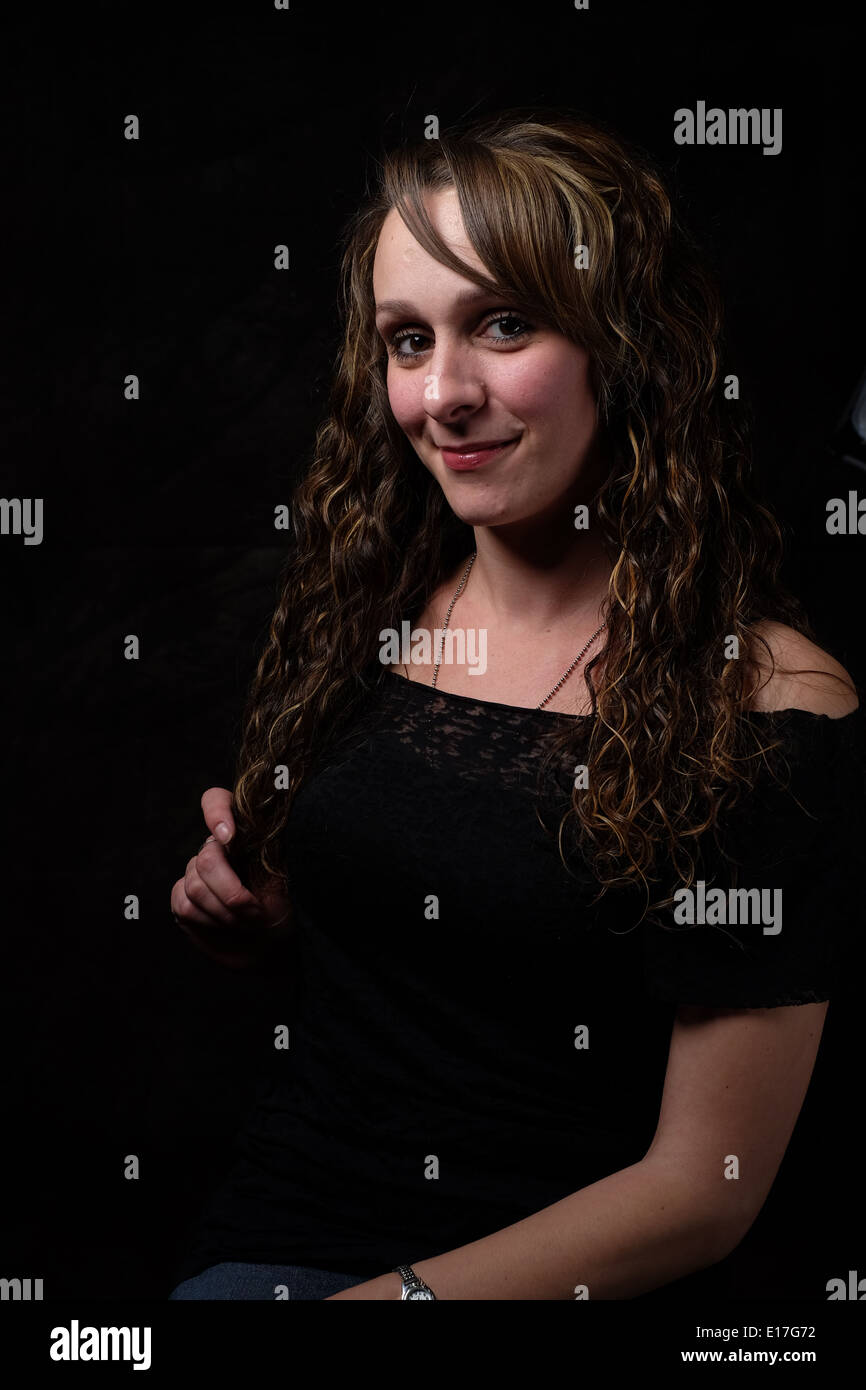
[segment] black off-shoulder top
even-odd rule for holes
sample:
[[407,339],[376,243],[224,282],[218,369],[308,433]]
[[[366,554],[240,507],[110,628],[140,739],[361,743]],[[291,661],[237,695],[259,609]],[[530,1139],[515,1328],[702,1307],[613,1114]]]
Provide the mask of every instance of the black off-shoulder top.
[[[268,1048],[257,1098],[238,1137],[233,1170],[209,1205],[176,1276],[179,1280],[222,1260],[308,1265],[372,1276],[455,1248],[502,1228],[643,1157],[655,1133],[675,1012],[680,1003],[753,1009],[829,1000],[845,964],[848,935],[863,925],[858,871],[863,845],[864,727],[862,706],[838,720],[797,709],[749,715],[764,736],[782,737],[790,780],[785,791],[765,771],[731,820],[725,860],[707,853],[697,922],[676,922],[673,910],[637,924],[644,900],[613,891],[592,907],[597,885],[576,861],[564,865],[538,814],[554,831],[571,794],[573,765],[561,768],[540,797],[536,778],[547,732],[571,720],[578,740],[589,735],[591,717],[519,708],[439,691],[384,671],[362,711],[316,767],[295,800],[286,831],[285,858],[297,920],[291,1006],[287,1002],[288,1049]],[[712,922],[711,885],[726,915]],[[758,890],[734,900],[731,887]]]

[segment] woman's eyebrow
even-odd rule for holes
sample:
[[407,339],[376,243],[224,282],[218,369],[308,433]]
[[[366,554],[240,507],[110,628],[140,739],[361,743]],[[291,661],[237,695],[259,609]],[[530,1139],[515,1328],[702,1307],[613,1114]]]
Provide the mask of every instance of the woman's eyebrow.
[[[408,300],[384,300],[376,306],[376,313],[390,312],[411,317],[416,317],[420,316],[417,310]],[[488,291],[480,289],[460,291],[454,298],[454,305],[459,308],[484,300],[497,297],[497,292],[493,290]]]

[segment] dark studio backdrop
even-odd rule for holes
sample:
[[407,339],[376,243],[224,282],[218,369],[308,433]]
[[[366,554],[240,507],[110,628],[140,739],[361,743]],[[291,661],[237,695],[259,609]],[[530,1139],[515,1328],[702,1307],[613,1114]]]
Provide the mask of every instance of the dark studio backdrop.
[[[853,211],[864,151],[854,43],[842,6],[823,4],[798,21],[784,4],[694,5],[593,0],[585,12],[569,3],[339,6],[264,1],[219,7],[79,6],[62,16],[6,23],[5,202],[9,367],[1,494],[45,499],[42,544],[3,534],[5,971],[2,1274],[44,1278],[45,1296],[164,1297],[187,1228],[231,1159],[231,1141],[291,1000],[287,980],[224,970],[197,952],[170,919],[169,891],[206,835],[198,801],[208,785],[230,785],[243,697],[273,605],[284,541],[272,518],[306,459],[322,413],[336,344],[337,234],[362,195],[376,154],[435,114],[442,125],[514,105],[566,106],[599,118],[654,157],[723,283],[729,327],[724,372],[735,372],[752,418],[757,480],[789,532],[786,578],[806,602],[822,642],[862,685],[866,679],[861,599],[864,537],[826,535],[827,499],[866,489],[861,443],[844,420],[864,368],[861,223]],[[861,1089],[862,958],[830,1009],[813,1083],[784,1164],[759,1221],[731,1260],[736,1296],[824,1299],[827,1279],[866,1266],[857,1098]],[[783,109],[782,148],[675,145],[674,111],[697,104]],[[140,635],[141,659],[123,660],[127,633]],[[290,270],[273,268],[276,244],[290,246]],[[141,400],[123,398],[127,374],[140,377]],[[140,117],[140,139],[123,138],[128,113]],[[124,1158],[139,1156],[140,1179],[124,1179]],[[127,894],[139,896],[139,920],[124,917]]]

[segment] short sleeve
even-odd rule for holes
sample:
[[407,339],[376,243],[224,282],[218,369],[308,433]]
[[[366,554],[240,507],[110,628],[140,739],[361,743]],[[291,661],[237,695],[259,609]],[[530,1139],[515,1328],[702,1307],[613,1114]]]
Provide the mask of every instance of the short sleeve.
[[[828,1000],[838,991],[856,938],[863,931],[862,869],[866,791],[866,744],[862,706],[839,719],[794,709],[762,714],[759,730],[783,739],[782,786],[763,765],[753,791],[744,794],[721,825],[720,848],[702,841],[702,862],[688,893],[680,892],[675,904],[641,923],[645,990],[651,997],[666,1002],[722,1007],[761,1008]],[[670,894],[678,894],[676,882],[670,881]]]

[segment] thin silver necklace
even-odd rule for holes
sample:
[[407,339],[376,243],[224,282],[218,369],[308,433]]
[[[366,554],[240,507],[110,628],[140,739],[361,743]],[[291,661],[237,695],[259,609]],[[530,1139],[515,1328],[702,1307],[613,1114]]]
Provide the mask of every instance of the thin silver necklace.
[[[453,608],[466,583],[473,564],[477,556],[477,550],[472,555],[448,608],[442,631],[442,636],[438,659],[435,665],[432,683],[431,687],[435,689],[444,649],[445,635]],[[553,688],[535,709],[541,709],[557,692],[568,678],[593,642],[605,628],[605,622],[596,631]]]

